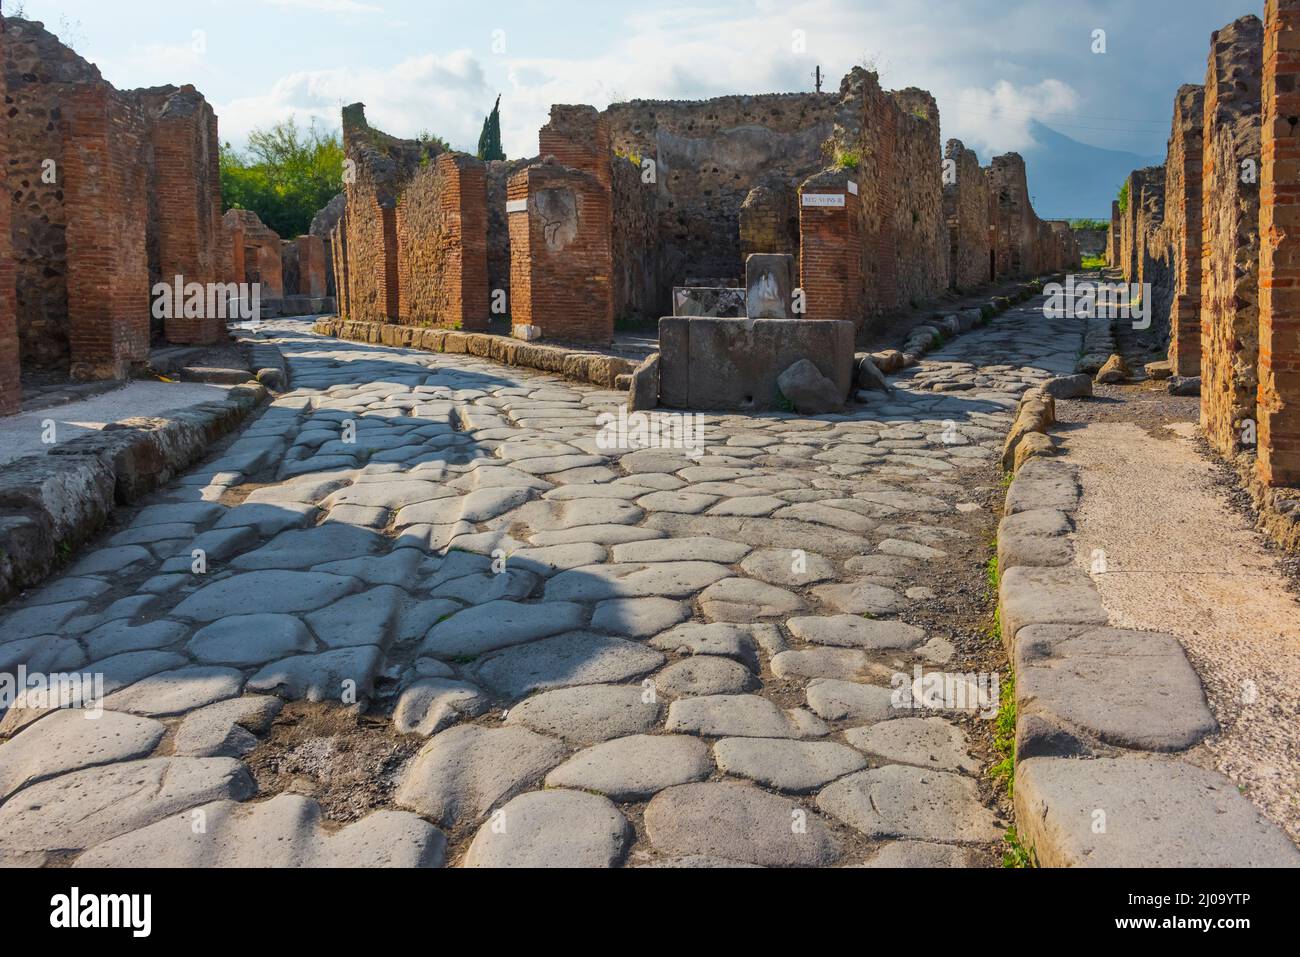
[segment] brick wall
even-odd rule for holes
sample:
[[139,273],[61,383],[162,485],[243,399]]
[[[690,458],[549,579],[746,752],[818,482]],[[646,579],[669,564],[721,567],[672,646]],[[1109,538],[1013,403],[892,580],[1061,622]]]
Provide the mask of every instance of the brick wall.
[[395,213],[398,257],[397,282],[399,293],[397,320],[404,324],[444,326],[479,331],[487,330],[489,319],[487,259],[487,222],[486,171],[483,163],[464,154],[444,153],[417,173],[405,186]]
[[526,203],[526,208],[510,213],[512,323],[539,327],[544,338],[576,341],[606,343],[612,340],[614,311],[611,277],[613,267],[611,243],[612,228],[610,191],[595,175],[547,162],[517,172],[508,183],[508,200],[512,203]]
[[976,153],[968,149],[959,140],[953,139],[946,144],[945,157],[952,164],[951,173],[956,180],[943,185],[944,212],[949,236],[949,269],[950,287],[957,289],[971,289],[990,281],[989,234],[989,207],[988,186]]
[[65,192],[71,375],[75,379],[125,378],[134,366],[148,361],[150,293],[146,248],[147,170],[142,158],[147,138],[146,119],[142,108],[102,83],[78,87],[64,98],[61,109],[67,126],[65,158]]
[[321,240],[324,252],[324,266],[326,287],[325,296],[338,296],[334,272],[334,263],[333,236],[346,208],[346,194],[340,193],[315,215],[309,230],[309,234]]
[[303,235],[294,240],[298,265],[298,279],[297,294],[315,299],[324,298],[327,294],[326,247],[320,238],[314,235]]
[[1300,0],[1267,0],[1263,44],[1260,216],[1261,251],[1260,256],[1258,430],[1258,474],[1266,485],[1300,486],[1300,139],[1294,119],[1300,112]]
[[261,300],[281,299],[284,295],[281,238],[263,223],[254,211],[231,209],[222,218],[223,231],[232,250],[232,261],[233,274],[228,281],[260,285]]
[[864,257],[862,201],[860,188],[855,194],[850,184],[856,184],[848,171],[827,170],[808,180],[800,190],[800,222],[801,256],[800,285],[805,297],[806,311],[803,318],[810,320],[846,320],[861,325],[864,320],[863,297],[865,293],[862,274]]
[[1213,35],[1204,95],[1205,113],[1203,177],[1202,302],[1202,387],[1201,422],[1208,441],[1223,454],[1231,456],[1241,448],[1243,422],[1256,419],[1256,403],[1259,323],[1258,302],[1259,233],[1259,184],[1243,181],[1242,162],[1258,162],[1260,151],[1260,83],[1262,71],[1262,23],[1254,16],[1241,18]]
[[1111,203],[1111,223],[1107,234],[1106,251],[1106,257],[1107,265],[1113,268],[1119,266],[1120,254],[1120,244],[1121,216],[1119,203],[1117,199]]
[[[18,412],[21,406],[20,363],[20,347],[16,314],[15,273],[11,241],[11,193],[8,181],[8,162],[0,162],[0,416]],[[5,102],[5,53],[6,27],[4,18],[0,15],[0,103]],[[0,157],[8,157],[8,122],[0,122]]]
[[589,173],[607,188],[612,188],[612,173],[610,160],[612,155],[611,137],[609,121],[590,105],[553,105],[549,115],[549,122],[539,130],[539,154],[542,159],[553,156],[559,165]]
[[522,160],[488,161],[486,165],[486,185],[488,214],[487,249],[489,301],[499,291],[505,294],[508,314],[511,294],[510,260],[511,256],[508,217],[506,212],[508,180],[519,170],[538,162],[538,158]]

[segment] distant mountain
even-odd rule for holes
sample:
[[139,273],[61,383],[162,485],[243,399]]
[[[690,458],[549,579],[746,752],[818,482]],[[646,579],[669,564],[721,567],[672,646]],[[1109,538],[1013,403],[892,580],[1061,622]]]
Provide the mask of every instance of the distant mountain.
[[1109,220],[1111,201],[1117,198],[1120,187],[1134,169],[1164,164],[1164,157],[1143,156],[1134,153],[1104,149],[1081,143],[1035,120],[1029,129],[1037,145],[1021,152],[1026,162],[1029,188],[1035,210],[1043,219],[1091,218]]

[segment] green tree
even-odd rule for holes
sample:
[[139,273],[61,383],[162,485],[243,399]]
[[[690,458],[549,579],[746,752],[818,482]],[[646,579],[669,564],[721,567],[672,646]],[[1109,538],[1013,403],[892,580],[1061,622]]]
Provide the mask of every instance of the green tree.
[[314,122],[304,131],[292,118],[250,133],[246,152],[240,153],[226,143],[221,148],[220,165],[224,209],[239,208],[255,211],[265,224],[286,239],[307,233],[314,217],[342,188],[344,155],[339,133],[321,130]]
[[499,110],[500,96],[498,96],[493,109],[484,122],[478,145],[477,155],[480,160],[505,160],[506,156],[502,147],[501,139]]

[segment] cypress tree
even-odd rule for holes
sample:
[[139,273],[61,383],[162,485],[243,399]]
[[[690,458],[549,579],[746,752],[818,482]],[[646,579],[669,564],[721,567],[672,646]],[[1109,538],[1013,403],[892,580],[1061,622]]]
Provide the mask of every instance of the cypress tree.
[[499,106],[501,96],[498,96],[493,109],[484,122],[478,145],[477,155],[479,159],[486,161],[493,160],[505,160],[506,158],[501,142]]

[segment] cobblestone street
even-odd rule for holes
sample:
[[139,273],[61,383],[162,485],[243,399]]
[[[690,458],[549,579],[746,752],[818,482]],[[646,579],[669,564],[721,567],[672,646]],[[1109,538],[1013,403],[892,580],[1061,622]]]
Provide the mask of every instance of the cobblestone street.
[[[625,395],[471,357],[362,345],[314,336],[302,320],[271,325],[294,385],[230,444],[134,510],[50,583],[9,607],[0,625],[0,669],[102,673],[107,696],[102,718],[62,710],[12,709],[0,724],[0,864],[354,865],[998,865],[1008,820],[989,782],[991,714],[896,707],[917,668],[955,673],[1005,673],[1002,647],[986,634],[991,608],[984,572],[1002,492],[999,454],[1021,392],[1074,369],[1082,338],[1079,323],[1045,319],[1036,300],[950,342],[892,381],[896,392],[863,393],[847,415],[703,415],[702,449],[609,447],[596,417],[620,411]],[[343,800],[332,782],[360,754],[374,771]]]

